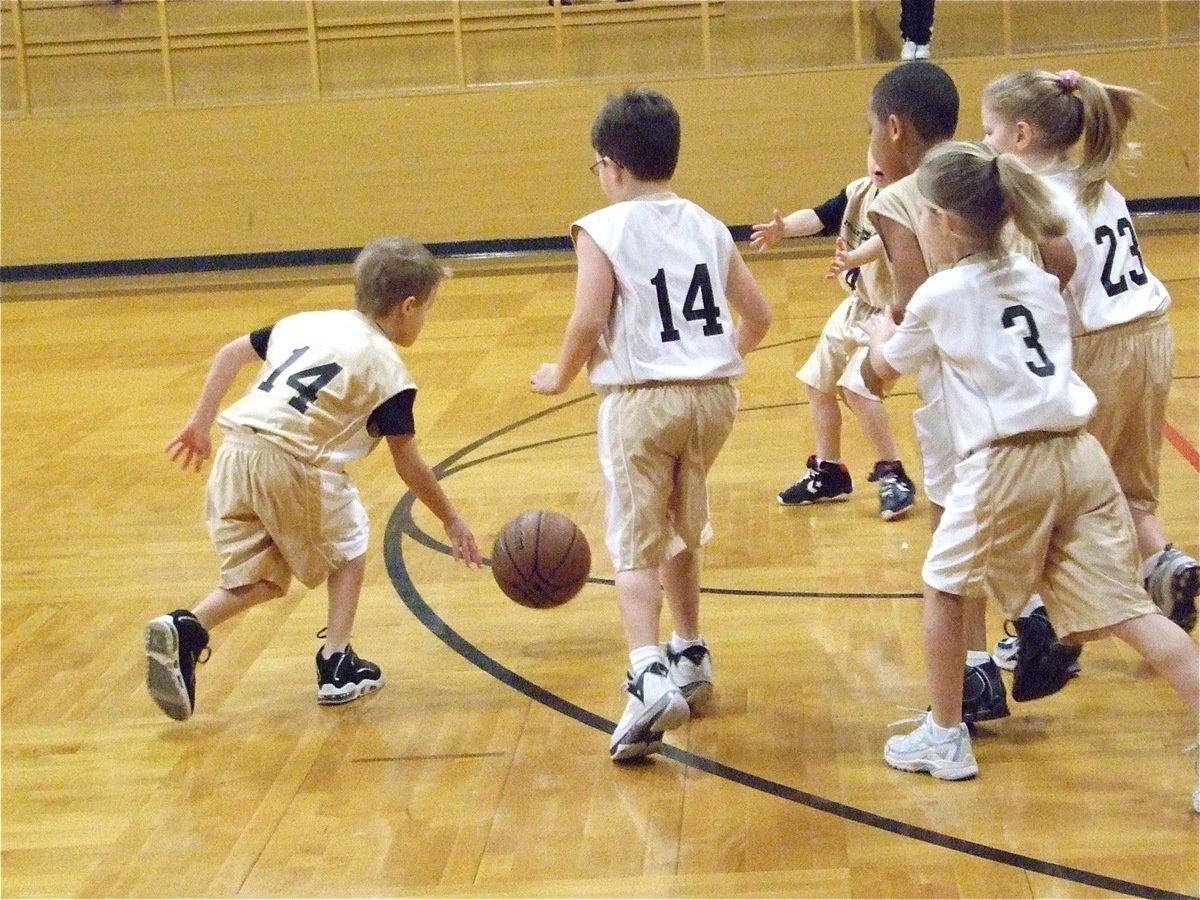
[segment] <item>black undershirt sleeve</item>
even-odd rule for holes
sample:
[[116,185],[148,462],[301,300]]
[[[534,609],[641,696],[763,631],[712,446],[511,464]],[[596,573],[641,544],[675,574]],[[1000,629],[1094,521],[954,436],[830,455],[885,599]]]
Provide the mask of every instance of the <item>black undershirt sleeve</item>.
[[371,413],[367,423],[368,432],[374,436],[405,435],[415,434],[413,411],[416,394],[415,387],[400,392],[381,404]]
[[839,234],[848,203],[848,198],[844,188],[838,195],[827,200],[819,206],[814,208],[814,211],[824,227],[821,233],[824,236],[835,236]]
[[252,346],[259,357],[265,360],[269,341],[272,332],[273,326],[270,326],[253,331],[249,336]]

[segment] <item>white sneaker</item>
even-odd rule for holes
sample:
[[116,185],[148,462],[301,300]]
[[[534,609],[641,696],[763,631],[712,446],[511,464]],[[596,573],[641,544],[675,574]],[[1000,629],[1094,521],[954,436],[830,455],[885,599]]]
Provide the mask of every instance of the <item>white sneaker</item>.
[[915,50],[914,59],[919,60],[926,60],[930,59],[930,44],[922,44],[920,45],[916,45]]
[[669,676],[672,683],[679,688],[692,710],[696,710],[705,705],[711,698],[713,688],[712,681],[713,677],[711,655],[707,647],[703,642],[685,648],[681,651],[675,652],[668,642],[665,646]]
[[971,778],[978,774],[978,767],[973,752],[970,738],[966,725],[959,722],[956,737],[948,741],[939,742],[935,740],[930,730],[931,714],[926,711],[914,720],[920,723],[917,728],[908,734],[889,737],[885,745],[884,759],[890,767],[909,772],[928,772],[935,778],[943,780],[961,780]]
[[1197,596],[1200,591],[1200,566],[1196,561],[1169,543],[1160,556],[1153,571],[1146,579],[1144,585],[1152,600],[1172,621],[1189,633],[1194,629],[1197,619]]
[[610,744],[610,757],[615,761],[634,759],[662,750],[663,732],[679,727],[688,721],[690,713],[688,703],[681,691],[670,679],[667,668],[655,661],[636,675],[629,675],[623,689],[630,695],[623,714],[612,736]]
[[906,61],[915,59],[915,57],[917,46],[913,41],[906,40],[903,45],[901,55],[901,60]]

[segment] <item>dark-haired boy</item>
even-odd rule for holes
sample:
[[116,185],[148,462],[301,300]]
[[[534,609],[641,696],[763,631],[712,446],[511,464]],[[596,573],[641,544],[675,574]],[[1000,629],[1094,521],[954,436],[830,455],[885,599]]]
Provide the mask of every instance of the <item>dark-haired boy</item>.
[[[678,114],[668,98],[654,90],[635,88],[609,98],[593,124],[590,140],[597,156],[591,168],[610,204],[571,225],[578,263],[575,304],[556,363],[544,363],[530,378],[533,392],[555,395],[566,391],[584,364],[601,399],[598,415],[598,449],[606,490],[606,544],[614,564],[617,599],[629,650],[630,670],[625,686],[629,699],[610,741],[610,756],[619,762],[659,751],[664,732],[682,725],[712,691],[711,657],[699,631],[699,549],[710,537],[706,476],[733,426],[739,396],[732,382],[744,372],[744,357],[764,336],[771,321],[770,307],[723,224],[695,204],[671,193],[670,184],[678,157],[681,132]],[[664,648],[657,641],[664,592],[675,629]]]

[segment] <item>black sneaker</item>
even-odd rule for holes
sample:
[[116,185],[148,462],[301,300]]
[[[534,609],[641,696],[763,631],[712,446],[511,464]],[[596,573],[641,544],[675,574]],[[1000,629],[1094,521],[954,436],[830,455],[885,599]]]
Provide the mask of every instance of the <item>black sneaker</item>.
[[963,722],[969,725],[978,722],[998,719],[1010,716],[1005,687],[1000,674],[1000,668],[990,660],[984,664],[964,667],[962,717]]
[[807,459],[807,475],[778,494],[778,502],[783,505],[803,505],[832,500],[845,500],[852,491],[852,480],[845,464],[822,461],[818,467],[815,454]]
[[325,705],[343,704],[380,689],[385,683],[380,669],[376,664],[358,657],[348,644],[346,649],[325,660],[321,650],[315,655],[318,678],[318,703]]
[[1171,544],[1167,544],[1150,576],[1145,581],[1145,587],[1152,599],[1167,616],[1184,630],[1190,632],[1194,629],[1197,619],[1197,596],[1200,591],[1200,564]]
[[197,663],[207,661],[207,654],[201,659],[201,654],[208,649],[209,636],[205,628],[189,610],[178,610],[151,620],[145,628],[145,647],[147,658],[147,687],[156,704],[171,718],[181,721],[188,719],[194,711],[195,695],[195,668]]
[[1024,702],[1048,696],[1060,690],[1079,672],[1078,662],[1082,647],[1060,644],[1044,607],[1038,607],[1028,616],[1018,618],[1013,623],[1018,641],[1016,663],[1014,671],[1012,694],[1014,700]]
[[915,500],[915,486],[904,470],[900,460],[877,462],[868,480],[879,483],[880,513],[882,518],[889,521],[903,516],[913,507]]

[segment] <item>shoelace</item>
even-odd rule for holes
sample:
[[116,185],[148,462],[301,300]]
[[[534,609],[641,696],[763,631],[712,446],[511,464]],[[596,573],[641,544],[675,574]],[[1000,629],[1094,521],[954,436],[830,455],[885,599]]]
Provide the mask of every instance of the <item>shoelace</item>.
[[889,723],[888,728],[893,728],[901,725],[910,724],[923,724],[929,715],[929,711],[920,709],[900,706],[899,709],[909,712],[916,713],[917,715],[905,718]]

